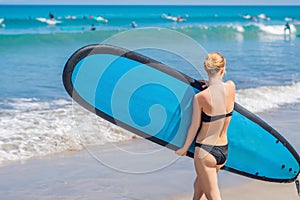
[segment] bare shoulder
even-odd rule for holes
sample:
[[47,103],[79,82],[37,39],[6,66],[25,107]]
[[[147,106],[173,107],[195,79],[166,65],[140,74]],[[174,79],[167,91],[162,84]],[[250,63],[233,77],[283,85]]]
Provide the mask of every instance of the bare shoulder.
[[194,96],[194,100],[195,98],[201,106],[202,105],[206,102],[207,102],[207,98],[208,94],[207,96],[208,90],[209,89],[207,89],[203,91],[198,93]]
[[235,99],[236,91],[236,87],[233,81],[229,80],[228,82],[227,80],[225,84],[227,89],[226,89],[228,92],[228,97],[230,100],[230,102],[234,103]]
[[229,89],[232,91],[235,91],[236,89],[235,83],[233,81],[229,80],[225,82],[225,84],[228,88]]

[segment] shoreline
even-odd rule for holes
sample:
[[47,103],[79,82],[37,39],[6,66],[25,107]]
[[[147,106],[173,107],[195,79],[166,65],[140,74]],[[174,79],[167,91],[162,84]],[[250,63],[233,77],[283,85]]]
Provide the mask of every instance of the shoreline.
[[[1,167],[0,176],[1,180],[0,187],[0,194],[2,199],[64,199],[68,200],[75,199],[125,199],[123,200],[138,199],[187,200],[192,198],[193,188],[193,182],[195,175],[192,158],[183,157],[175,161],[172,165],[157,171],[148,173],[140,174],[124,173],[108,167],[93,158],[86,149],[74,152],[70,151],[59,154],[50,155],[45,157],[36,158],[25,161],[11,163],[5,166]],[[263,200],[270,199],[274,200],[285,199],[296,199],[297,195],[294,183],[285,184],[265,182],[251,179],[221,170],[219,174],[219,182],[222,198],[225,199],[238,200],[242,199],[246,200],[251,199]],[[145,145],[145,140],[136,139],[138,140],[124,142],[124,145],[131,146],[136,142]],[[110,156],[114,156],[113,152],[106,148],[106,153]],[[99,146],[92,150],[103,150],[103,146]],[[126,162],[126,158],[124,158],[119,162]]]
[[[67,151],[40,157],[36,157],[26,160],[11,162],[0,166],[0,177],[2,181],[0,183],[0,195],[2,199],[70,199],[147,199],[184,200],[192,198],[193,186],[193,181],[195,176],[193,160],[187,157],[180,157],[180,159],[173,160],[170,164],[152,172],[136,174],[120,172],[115,169],[107,167],[93,157],[90,153],[102,154],[109,158],[116,158],[116,147],[129,152],[137,148],[141,148],[144,154],[155,151],[157,145],[147,140],[137,138],[127,141],[117,143],[88,147],[89,152],[84,148],[78,151]],[[294,183],[285,184],[265,182],[251,179],[222,170],[219,172],[219,182],[221,193],[223,199],[240,200],[256,199],[261,200],[297,199],[296,187]],[[300,143],[297,133],[297,121],[300,117],[300,104],[291,104],[258,115],[273,126],[280,132],[287,132],[283,135],[295,148],[299,153]],[[123,167],[132,164],[126,155],[122,155],[116,159],[119,166]],[[165,155],[169,158],[173,158],[168,154]],[[277,120],[282,118],[286,120]]]

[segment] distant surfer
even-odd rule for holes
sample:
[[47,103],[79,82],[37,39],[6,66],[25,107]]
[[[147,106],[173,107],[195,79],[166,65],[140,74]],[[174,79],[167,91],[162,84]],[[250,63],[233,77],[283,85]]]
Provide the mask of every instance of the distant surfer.
[[96,27],[94,25],[93,23],[90,30],[93,31],[97,30],[96,29]]
[[137,23],[134,21],[132,21],[131,26],[132,28],[136,28],[137,27]]
[[204,195],[208,199],[221,199],[218,183],[217,174],[220,169],[225,165],[227,158],[228,150],[227,129],[229,125],[234,107],[235,93],[235,84],[231,81],[223,82],[222,79],[225,73],[226,67],[226,60],[220,53],[210,53],[205,60],[204,67],[209,77],[208,87],[200,93],[195,94],[193,101],[193,111],[192,118],[183,147],[177,150],[176,153],[181,156],[186,155],[193,141],[196,141],[194,153],[194,164],[197,176],[194,183],[194,195],[193,199],[204,199]]
[[284,34],[286,34],[286,30],[290,31],[289,32],[290,35],[291,33],[291,31],[290,26],[288,22],[286,22],[284,30]]
[[180,16],[178,16],[177,19],[178,22],[182,22],[184,19]]
[[49,13],[49,18],[50,20],[54,20],[54,16],[52,12]]

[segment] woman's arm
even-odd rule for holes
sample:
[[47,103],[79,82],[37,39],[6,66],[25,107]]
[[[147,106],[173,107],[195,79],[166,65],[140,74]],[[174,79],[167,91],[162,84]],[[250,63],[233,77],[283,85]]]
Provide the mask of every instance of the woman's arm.
[[181,156],[187,155],[186,154],[190,146],[194,140],[197,133],[198,129],[200,125],[201,114],[199,105],[198,100],[196,96],[196,94],[193,99],[193,112],[191,122],[187,135],[184,146],[176,151],[176,155],[177,154]]

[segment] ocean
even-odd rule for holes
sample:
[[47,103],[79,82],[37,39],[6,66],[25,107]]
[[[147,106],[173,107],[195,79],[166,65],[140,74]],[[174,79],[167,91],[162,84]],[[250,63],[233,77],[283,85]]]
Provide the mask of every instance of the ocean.
[[[79,107],[72,101],[64,90],[61,78],[64,65],[71,54],[79,48],[85,45],[99,43],[116,34],[131,30],[133,21],[137,24],[137,28],[164,28],[176,31],[186,35],[201,44],[207,52],[216,51],[220,52],[227,58],[227,72],[225,79],[235,81],[237,88],[237,102],[254,112],[258,114],[273,111],[279,108],[300,103],[300,39],[299,35],[300,6],[89,6],[36,6],[0,5],[0,38],[0,164],[71,150],[81,149],[85,145],[100,145],[110,142],[129,140],[133,138],[133,134],[117,128]],[[52,11],[57,23],[50,25],[45,22]],[[290,25],[292,35],[284,35],[284,28],[287,20]],[[176,17],[181,16],[184,20],[180,22],[172,20],[170,16]],[[176,66],[176,60],[169,59],[169,64]],[[288,127],[285,136],[295,133],[290,133]],[[97,30],[90,31],[93,24]],[[44,18],[44,22],[37,20],[37,18]],[[109,20],[104,23],[103,18]],[[170,46],[176,44],[174,40]],[[300,150],[300,145],[295,147]]]

